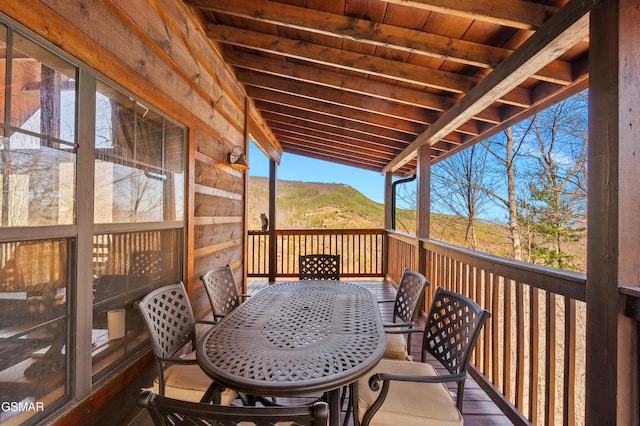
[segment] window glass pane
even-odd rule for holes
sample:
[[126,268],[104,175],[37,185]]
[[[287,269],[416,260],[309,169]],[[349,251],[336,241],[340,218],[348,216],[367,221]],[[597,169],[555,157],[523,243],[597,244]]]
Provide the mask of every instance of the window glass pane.
[[[0,56],[0,123],[5,123],[5,104],[6,88],[5,84],[6,80],[6,69],[7,65],[6,54]],[[7,29],[4,25],[0,25],[0,52],[6,52],[7,50],[6,38],[7,34]],[[4,136],[4,131],[0,128],[0,136]]]
[[140,314],[134,307],[133,303],[151,290],[162,285],[174,283],[181,280],[181,256],[182,234],[179,229],[158,231],[145,231],[125,233],[107,233],[94,236],[94,276],[93,331],[94,340],[93,363],[94,378],[98,378],[107,373],[111,367],[124,361],[126,356],[138,350],[142,344],[148,344],[148,335]]
[[8,422],[19,424],[50,413],[45,412],[57,401],[68,395],[69,383],[68,369],[69,361],[69,326],[70,318],[67,297],[71,275],[68,267],[74,241],[65,239],[26,241],[0,243],[0,339],[0,401],[19,404],[33,404],[34,409],[0,410],[0,423]]
[[129,223],[154,222],[183,219],[184,191],[184,130],[150,110],[145,106],[103,83],[98,83],[98,90],[96,96],[96,130],[95,199],[94,218],[96,223]]
[[167,220],[176,220],[180,221],[184,220],[184,197],[185,179],[183,166],[184,162],[185,130],[165,119],[165,132],[166,138],[165,149],[167,185],[166,205]]
[[75,149],[59,149],[50,146],[49,142],[40,138],[22,133],[15,132],[9,137],[0,137],[0,181],[2,185],[0,196],[0,213],[1,225],[5,227],[44,226],[71,224],[75,223],[75,188],[76,158]]
[[10,94],[11,98],[11,125],[18,129],[71,143],[75,142],[76,92],[76,69],[61,59],[20,35],[15,34],[13,40]]

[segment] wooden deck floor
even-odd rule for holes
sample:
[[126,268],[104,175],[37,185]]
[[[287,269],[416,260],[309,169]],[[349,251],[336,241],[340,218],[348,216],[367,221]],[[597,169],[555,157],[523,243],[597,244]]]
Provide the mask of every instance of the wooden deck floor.
[[[472,378],[468,378],[465,385],[463,408],[464,423],[469,426],[490,425],[512,425],[513,423],[509,420],[489,397]],[[382,280],[355,280],[353,281],[366,286],[371,292],[375,294],[378,300],[393,299],[395,295],[395,290],[392,285]],[[386,320],[390,320],[393,312],[393,303],[385,303],[380,305],[381,316]],[[248,294],[258,291],[269,283],[265,281],[249,281],[247,289]],[[413,339],[411,353],[419,358],[421,341],[418,339]]]

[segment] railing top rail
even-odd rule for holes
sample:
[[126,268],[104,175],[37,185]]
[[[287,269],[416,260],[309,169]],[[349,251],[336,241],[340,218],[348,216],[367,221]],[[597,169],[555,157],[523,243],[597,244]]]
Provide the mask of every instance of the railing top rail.
[[[278,229],[275,231],[276,235],[376,235],[385,233],[383,229],[373,228],[368,228],[364,229]],[[268,235],[270,231],[251,230],[247,231],[249,235]]]
[[586,275],[581,273],[558,269],[515,260],[460,247],[439,241],[428,239],[421,239],[420,242],[425,249],[460,261],[471,266],[476,267],[515,281],[525,283],[541,289],[582,301],[586,301]]
[[411,243],[415,244],[417,240],[415,235],[402,232],[394,230],[385,230],[385,231],[389,237],[394,238],[398,240],[406,242],[411,244]]

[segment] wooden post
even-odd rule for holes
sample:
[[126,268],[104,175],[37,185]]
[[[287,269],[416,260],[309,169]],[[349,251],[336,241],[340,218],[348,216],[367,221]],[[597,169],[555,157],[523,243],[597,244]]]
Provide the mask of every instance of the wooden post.
[[277,181],[277,164],[274,160],[270,160],[269,187],[269,265],[269,283],[275,282],[276,278],[277,258],[276,220]]
[[393,228],[393,214],[392,209],[394,204],[392,199],[393,195],[392,185],[393,181],[393,177],[391,171],[384,174],[385,178],[384,197],[384,227],[385,231],[383,235],[383,273],[386,279],[389,272],[389,240],[387,232]]
[[590,82],[589,131],[589,172],[587,286],[586,425],[610,424],[629,425],[639,423],[637,353],[635,325],[633,320],[624,316],[624,304],[620,302],[619,286],[640,287],[640,251],[640,216],[637,209],[640,204],[640,153],[638,142],[640,138],[640,47],[639,43],[640,11],[637,0],[612,0],[601,2],[591,13],[589,65]]
[[416,263],[418,271],[426,275],[427,266],[425,256],[422,255],[422,250],[420,242],[420,238],[429,238],[430,234],[430,184],[431,168],[430,145],[422,145],[418,151],[417,178],[416,191],[417,197],[416,226],[416,236],[417,240],[416,245]]
[[[249,186],[248,171],[243,174],[243,189],[242,234],[243,241],[242,260],[242,283],[243,293],[247,294],[247,261],[248,257],[247,253],[248,247],[248,192]],[[250,124],[250,98],[245,98],[245,119],[243,151],[245,154],[247,161],[249,161],[248,154],[249,154]]]

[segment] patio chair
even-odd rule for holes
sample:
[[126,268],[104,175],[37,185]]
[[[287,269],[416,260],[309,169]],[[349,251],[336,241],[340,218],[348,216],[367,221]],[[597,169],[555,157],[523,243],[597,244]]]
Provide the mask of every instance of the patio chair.
[[[163,395],[188,401],[197,401],[210,399],[211,395],[207,391],[214,391],[215,387],[211,386],[213,382],[199,366],[195,358],[196,333],[195,322],[190,302],[183,283],[179,283],[163,286],[148,293],[142,300],[135,302],[135,306],[141,314],[147,327],[153,347],[158,374],[153,387],[154,392]],[[218,402],[224,405],[230,404],[237,396],[235,391],[225,389],[218,396],[214,395],[214,400],[219,397]]]
[[282,424],[289,424],[315,426],[326,426],[329,412],[327,402],[317,402],[311,405],[293,406],[263,407],[226,406],[180,401],[146,391],[139,394],[137,404],[147,409],[155,425],[165,426],[190,424],[195,425],[247,425],[268,426]]
[[200,277],[204,284],[211,306],[214,319],[216,321],[224,316],[239,306],[241,298],[250,297],[246,294],[239,294],[236,282],[230,266],[228,265],[213,269],[206,272]]
[[[434,297],[425,326],[422,347],[422,363],[405,360],[383,359],[371,371],[375,374],[359,379],[356,384],[356,392],[353,402],[363,426],[376,425],[402,424],[406,426],[419,425],[446,425],[463,424],[462,409],[464,387],[470,356],[483,325],[490,314],[468,297],[438,288]],[[433,366],[425,362],[428,353],[447,369],[448,375],[439,375]],[[458,383],[455,401],[444,383]]]
[[410,355],[411,337],[414,332],[418,332],[422,333],[423,329],[414,329],[415,322],[416,308],[424,293],[425,288],[430,284],[422,273],[405,269],[398,287],[395,299],[378,301],[379,303],[394,302],[394,309],[391,323],[385,323],[386,342],[386,346],[383,358],[406,359],[411,360]]
[[313,254],[311,255],[303,255],[299,256],[299,280],[340,280],[340,255],[320,254]]

